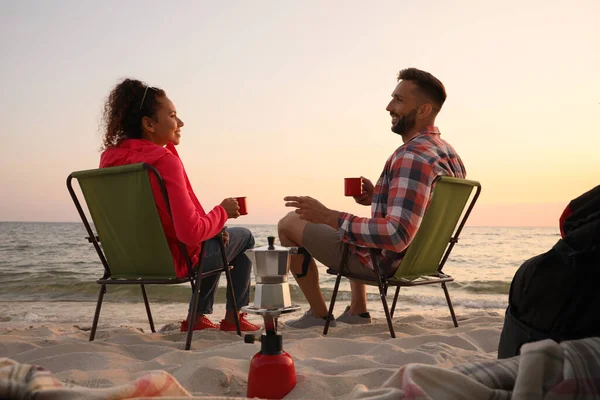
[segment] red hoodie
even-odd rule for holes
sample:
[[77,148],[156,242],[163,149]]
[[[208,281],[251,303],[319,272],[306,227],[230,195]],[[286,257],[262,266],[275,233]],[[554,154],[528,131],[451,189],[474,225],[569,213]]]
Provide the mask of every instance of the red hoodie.
[[146,162],[158,170],[165,184],[169,199],[173,220],[172,222],[157,181],[153,174],[150,174],[152,188],[160,217],[173,258],[177,276],[184,277],[189,273],[178,243],[179,240],[186,245],[193,264],[197,263],[201,248],[202,242],[212,238],[220,232],[228,218],[225,209],[219,205],[215,207],[207,214],[200,204],[193,191],[182,163],[174,145],[170,143],[165,147],[157,145],[150,141],[143,139],[127,139],[117,146],[108,148],[101,154],[100,163],[101,168]]

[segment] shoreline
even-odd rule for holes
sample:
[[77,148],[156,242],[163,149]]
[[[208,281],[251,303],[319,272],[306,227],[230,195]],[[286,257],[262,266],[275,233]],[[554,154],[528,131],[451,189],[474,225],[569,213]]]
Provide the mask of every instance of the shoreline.
[[[86,327],[91,327],[96,306],[96,302],[54,301],[50,302],[32,301],[0,301],[0,330],[52,324],[56,324]],[[131,302],[113,302],[105,300],[102,305],[99,321],[99,326],[113,327],[125,325],[138,329],[149,331],[149,326],[143,301]],[[162,326],[177,324],[187,317],[188,303],[167,303],[153,302],[150,298],[150,306],[155,326],[157,330]],[[394,321],[400,318],[418,315],[425,315],[444,321],[451,322],[450,312],[445,304],[426,304],[418,306],[403,304],[399,301],[395,313]],[[465,318],[471,315],[493,315],[504,316],[505,309],[501,308],[484,309],[472,308],[454,304],[454,308],[458,319]],[[369,311],[375,323],[386,323],[385,315],[380,302],[369,301]],[[290,319],[299,318],[309,307],[308,303],[297,302],[301,309],[293,313],[282,315],[279,319],[282,323]],[[208,316],[211,321],[218,323],[225,313],[225,303],[215,303],[213,313]],[[340,315],[349,304],[349,300],[339,299],[335,303],[334,316]],[[255,323],[260,323],[263,319],[259,316],[249,314],[248,319]],[[387,303],[391,306],[391,298]]]

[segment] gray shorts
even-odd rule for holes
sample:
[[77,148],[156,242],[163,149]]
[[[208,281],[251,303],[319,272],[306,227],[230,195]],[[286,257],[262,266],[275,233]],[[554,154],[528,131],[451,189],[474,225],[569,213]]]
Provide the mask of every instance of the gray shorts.
[[[338,231],[325,224],[320,224],[308,223],[304,230],[302,240],[302,245],[310,252],[313,257],[326,266],[334,271],[338,271],[343,251],[343,242],[341,242]],[[348,254],[348,262],[344,269],[345,272],[349,272],[355,275],[367,278],[376,278],[374,271],[370,268],[362,264],[355,255],[350,252]]]

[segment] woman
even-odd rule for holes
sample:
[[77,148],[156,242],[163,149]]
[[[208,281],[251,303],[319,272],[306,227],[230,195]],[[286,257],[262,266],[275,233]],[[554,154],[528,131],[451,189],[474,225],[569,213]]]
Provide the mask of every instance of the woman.
[[[219,243],[214,237],[224,230],[227,258],[234,267],[231,272],[233,289],[238,307],[247,305],[249,301],[251,262],[243,252],[254,246],[254,238],[248,229],[240,227],[223,229],[227,219],[239,217],[239,206],[235,199],[227,198],[206,214],[194,193],[175,147],[180,141],[183,122],[178,116],[174,105],[163,90],[148,86],[138,80],[125,79],[112,90],[104,106],[103,122],[105,129],[103,136],[103,150],[100,161],[100,168],[144,162],[154,166],[162,176],[169,197],[172,221],[155,177],[151,175],[152,187],[159,214],[174,261],[177,276],[184,277],[188,275],[188,268],[178,242],[184,243],[194,265],[202,258],[203,272],[222,268],[222,261],[219,251]],[[212,313],[215,293],[220,275],[202,279],[194,330],[215,329],[235,331],[235,313],[239,314],[241,331],[255,331],[261,328],[247,321],[244,314],[233,308],[231,296],[227,294],[226,314],[218,326],[205,316]],[[181,332],[187,332],[190,318],[189,312],[187,319],[181,323]]]

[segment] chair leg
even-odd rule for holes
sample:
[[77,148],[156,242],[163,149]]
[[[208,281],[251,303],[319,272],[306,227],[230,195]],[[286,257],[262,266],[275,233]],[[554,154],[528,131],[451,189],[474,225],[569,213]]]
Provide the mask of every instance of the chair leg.
[[458,327],[458,325],[454,310],[450,299],[449,293],[446,286],[445,282],[442,282],[441,284],[444,291],[448,306],[449,306],[450,311],[453,322],[455,327]]
[[392,317],[391,317],[386,298],[387,294],[387,290],[389,286],[386,279],[381,270],[376,260],[376,256],[373,249],[370,249],[371,258],[373,262],[373,268],[378,286],[379,292],[383,307],[386,317],[391,337],[394,338],[396,337],[392,322]]
[[324,327],[323,335],[327,335],[330,324],[330,322],[333,317],[333,312],[339,286],[343,272],[343,268],[347,261],[349,250],[349,246],[347,242],[343,244],[342,254],[339,265],[338,270],[336,281],[332,295],[332,296],[325,326]]
[[152,333],[156,333],[153,321],[149,304],[145,288],[145,287],[142,283],[141,288],[144,300],[146,311],[148,318],[151,330]]
[[101,285],[95,313],[93,321],[93,323],[90,335],[89,341],[93,341],[95,337],[96,330],[99,318],[102,303],[103,299],[104,293],[106,293],[106,285]]
[[333,312],[337,294],[341,280],[342,274],[341,276],[341,271],[339,271],[337,276],[333,291],[329,309],[325,326],[323,331],[323,335],[327,335],[330,324],[330,322],[333,317]]
[[234,319],[236,326],[236,331],[238,336],[242,337],[237,305],[233,288],[233,284],[229,267],[228,266],[228,262],[226,256],[224,241],[223,241],[222,236],[219,241],[223,263],[227,281],[227,290],[229,290],[232,298],[232,303],[234,310]]
[[401,286],[397,286],[391,308],[391,312],[390,315],[392,319],[394,317],[394,313]]
[[391,316],[390,313],[386,299],[385,292],[385,288],[381,286],[381,282],[379,282],[380,284],[379,288],[380,294],[380,296],[386,317],[390,334],[392,338],[396,338]]
[[386,317],[391,337],[394,338],[396,337],[391,317],[386,298],[387,290],[387,286],[384,282],[384,278],[380,275],[379,268],[375,263],[375,274],[377,278],[378,287],[383,307]]
[[192,283],[193,292],[192,301],[192,310],[190,311],[188,325],[188,330],[186,338],[185,350],[190,350],[193,333],[196,320],[196,316],[198,305],[199,291],[201,280],[200,275],[201,267],[199,270],[195,283]]

